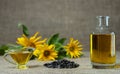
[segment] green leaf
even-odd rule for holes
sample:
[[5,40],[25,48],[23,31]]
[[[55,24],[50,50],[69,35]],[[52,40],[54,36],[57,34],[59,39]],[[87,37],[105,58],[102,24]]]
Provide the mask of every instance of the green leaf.
[[63,45],[60,43],[55,43],[55,50],[59,51],[62,47]]
[[64,44],[64,43],[66,39],[67,38],[61,38],[60,40],[59,38],[59,43]]
[[62,59],[66,57],[66,52],[62,47],[60,51],[59,49],[57,60]]
[[57,60],[64,59],[64,56],[58,56]]
[[29,36],[29,32],[27,27],[23,24],[20,23],[19,22],[18,27],[22,27],[23,31],[23,34],[26,34],[24,35]]
[[54,44],[57,42],[59,37],[59,33],[52,35],[48,40],[47,42],[49,44],[47,45]]
[[65,56],[69,57],[67,58],[71,58],[71,55],[69,54]]
[[8,50],[8,46],[6,45],[1,45],[0,48],[0,55],[4,55],[6,50]]
[[62,59],[66,57],[66,51],[63,50],[65,49],[61,49],[58,53],[58,58],[56,59]]

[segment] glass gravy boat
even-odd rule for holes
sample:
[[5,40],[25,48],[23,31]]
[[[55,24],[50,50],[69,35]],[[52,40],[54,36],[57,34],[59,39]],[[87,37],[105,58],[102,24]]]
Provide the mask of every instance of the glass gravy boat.
[[[3,57],[4,57],[5,60],[12,64],[16,65],[16,68],[21,69],[27,69],[28,67],[26,65],[32,56],[33,50],[33,48],[27,47],[29,48],[24,48],[18,49],[14,50],[16,49],[12,49],[6,52]],[[13,59],[10,59],[11,58]]]

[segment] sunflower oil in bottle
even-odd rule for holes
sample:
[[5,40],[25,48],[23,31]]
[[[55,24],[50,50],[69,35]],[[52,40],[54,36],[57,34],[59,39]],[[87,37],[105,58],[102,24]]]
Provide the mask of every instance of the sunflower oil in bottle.
[[115,64],[116,60],[115,45],[115,34],[114,32],[110,32],[109,29],[108,21],[109,17],[110,16],[97,16],[98,20],[99,20],[99,24],[97,26],[95,30],[96,31],[91,34],[90,35],[90,57],[93,69],[94,68],[113,68]]

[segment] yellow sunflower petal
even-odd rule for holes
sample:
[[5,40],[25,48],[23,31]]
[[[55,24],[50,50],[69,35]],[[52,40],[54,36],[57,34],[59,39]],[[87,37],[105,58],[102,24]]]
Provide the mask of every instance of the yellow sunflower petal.
[[37,56],[38,57],[40,53],[40,50],[36,49],[35,49],[33,53],[33,55]]
[[32,41],[34,41],[39,33],[40,32],[36,32],[30,39]]
[[56,47],[53,45],[48,46],[49,49],[54,49]]
[[65,46],[63,47],[65,48],[67,53],[66,54],[71,56],[71,58],[75,58],[79,57],[80,53],[80,52],[82,49],[82,45],[80,45],[78,40],[74,40],[73,38],[70,38],[70,42]]
[[50,56],[47,58],[50,60],[55,60],[55,58]]
[[70,38],[70,43],[71,43],[75,40],[73,38]]
[[55,60],[56,56],[57,58],[57,52],[53,49],[55,49],[54,45],[42,44],[44,45],[38,48],[42,50],[40,50],[39,58],[37,59],[42,60]]
[[38,37],[32,40],[30,38],[30,41],[36,42],[42,38],[41,36]]
[[21,45],[25,47],[31,47],[35,48],[43,44],[44,42],[45,44],[46,39],[42,40],[39,39],[43,38],[41,36],[37,37],[38,33],[37,31],[33,36],[29,38],[27,37],[23,34],[22,37],[18,38],[17,39],[16,43]]
[[23,34],[24,35],[22,35],[25,40],[28,41],[30,40]]
[[39,54],[38,60],[42,60],[42,59],[44,56],[42,53],[40,56]]
[[28,45],[27,40],[22,37],[21,38],[17,38],[18,42],[17,40],[17,44],[19,44],[23,46],[27,46]]
[[72,58],[74,57],[74,54],[70,52],[71,59]]

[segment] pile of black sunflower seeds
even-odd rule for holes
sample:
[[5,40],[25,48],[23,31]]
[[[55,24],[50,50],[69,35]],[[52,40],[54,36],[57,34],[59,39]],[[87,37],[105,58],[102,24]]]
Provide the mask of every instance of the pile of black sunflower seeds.
[[50,68],[58,68],[62,69],[63,68],[75,68],[79,67],[79,64],[78,64],[73,61],[65,60],[67,59],[61,59],[63,60],[59,60],[48,63],[45,63],[44,66]]

